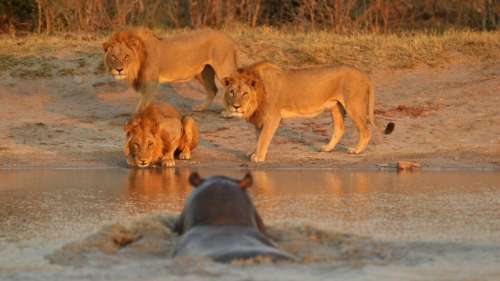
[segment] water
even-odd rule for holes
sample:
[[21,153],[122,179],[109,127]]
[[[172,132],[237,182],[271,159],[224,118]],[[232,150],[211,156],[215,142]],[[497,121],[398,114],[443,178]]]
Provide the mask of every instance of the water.
[[[254,185],[250,190],[253,199],[265,222],[270,225],[286,223],[314,225],[322,229],[364,236],[383,241],[407,243],[417,242],[453,244],[480,247],[475,250],[480,257],[483,247],[500,246],[500,174],[495,172],[423,172],[417,173],[363,172],[320,170],[257,170],[252,173],[254,177]],[[53,272],[44,257],[68,242],[81,239],[98,230],[104,225],[115,222],[126,223],[153,213],[178,213],[191,189],[188,183],[189,169],[150,170],[101,169],[97,170],[0,170],[0,271],[12,274],[23,272]],[[241,170],[200,170],[200,175],[205,176],[219,174],[240,178],[246,173]],[[494,251],[490,260],[495,261],[500,251]],[[478,257],[477,264],[481,270],[481,262]]]

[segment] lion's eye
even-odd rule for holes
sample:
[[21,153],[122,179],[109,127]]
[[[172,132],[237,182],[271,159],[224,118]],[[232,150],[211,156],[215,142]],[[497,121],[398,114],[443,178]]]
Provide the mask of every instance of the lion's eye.
[[149,142],[148,145],[148,147],[152,147],[153,146],[153,142]]
[[248,92],[244,92],[243,95],[243,96],[247,96],[248,94]]

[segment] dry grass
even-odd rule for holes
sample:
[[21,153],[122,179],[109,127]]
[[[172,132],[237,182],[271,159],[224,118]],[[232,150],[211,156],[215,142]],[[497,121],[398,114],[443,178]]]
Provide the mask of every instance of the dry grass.
[[369,34],[339,35],[326,32],[304,33],[286,33],[267,28],[261,28],[256,30],[240,29],[229,32],[236,39],[246,54],[254,60],[269,60],[282,65],[298,66],[320,64],[351,64],[368,71],[378,68],[410,68],[422,65],[435,66],[463,61],[471,62],[494,61],[500,59],[500,32],[489,32],[450,31],[442,34],[433,34],[423,33],[395,35]]
[[[242,51],[241,58],[242,64],[248,64],[254,61],[267,60],[283,66],[295,67],[307,65],[326,64],[347,64],[354,65],[366,71],[383,68],[411,68],[424,65],[433,67],[450,63],[471,63],[494,62],[500,60],[500,32],[449,31],[442,34],[421,33],[393,35],[369,34],[340,35],[327,32],[304,33],[298,32],[287,32],[265,27],[252,29],[243,27],[235,27],[226,30],[238,43]],[[0,74],[8,74],[13,77],[28,78],[46,78],[89,73],[102,74],[102,56],[101,43],[106,36],[91,37],[83,35],[46,36],[30,35],[23,38],[13,39],[5,38],[0,41]],[[184,30],[155,30],[161,36],[168,36]]]

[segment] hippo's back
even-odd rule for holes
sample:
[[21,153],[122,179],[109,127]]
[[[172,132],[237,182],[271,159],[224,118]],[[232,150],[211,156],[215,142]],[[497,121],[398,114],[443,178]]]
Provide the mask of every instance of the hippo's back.
[[246,226],[224,226],[219,225],[215,226],[198,226],[192,228],[182,236],[180,241],[177,245],[173,256],[195,256],[208,257],[220,262],[228,262],[238,259],[249,259],[259,257],[270,257],[273,261],[282,260],[294,260],[292,256],[276,248],[273,243],[254,228]]

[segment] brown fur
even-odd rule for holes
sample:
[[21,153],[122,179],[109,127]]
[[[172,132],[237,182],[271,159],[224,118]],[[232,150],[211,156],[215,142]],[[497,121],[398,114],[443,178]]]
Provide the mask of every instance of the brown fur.
[[131,86],[137,91],[141,93],[141,98],[138,107],[138,111],[147,106],[152,100],[154,95],[157,91],[159,83],[166,83],[185,82],[195,78],[201,83],[207,92],[205,103],[195,107],[195,110],[202,110],[208,107],[217,93],[216,78],[220,80],[235,71],[237,67],[236,56],[237,47],[234,41],[222,32],[206,29],[190,32],[161,39],[155,36],[150,30],[143,28],[134,28],[114,33],[109,40],[103,43],[103,48],[105,52],[105,62],[114,78],[128,80]]
[[179,159],[190,159],[191,152],[197,145],[199,141],[199,131],[193,118],[189,116],[182,118],[175,108],[168,104],[150,104],[142,111],[138,113],[125,125],[124,130],[127,135],[127,140],[124,150],[129,165],[137,167],[145,167],[160,164],[165,167],[175,166],[174,155],[176,151],[180,152]]
[[[231,76],[223,79],[223,83],[226,88],[224,99],[226,109],[231,115],[244,118],[255,126],[258,136],[258,143],[255,151],[251,156],[251,160],[255,162],[264,161],[267,153],[268,147],[274,134],[283,118],[302,117],[313,117],[326,110],[331,111],[334,127],[334,133],[329,143],[322,147],[321,151],[332,151],[344,133],[344,110],[350,116],[359,132],[359,141],[356,149],[350,149],[350,153],[361,153],[366,147],[371,137],[371,133],[368,124],[374,125],[374,94],[372,82],[363,72],[351,67],[315,67],[291,70],[284,70],[275,65],[265,62],[261,62],[239,70]],[[388,126],[393,129],[395,125],[391,122]]]

